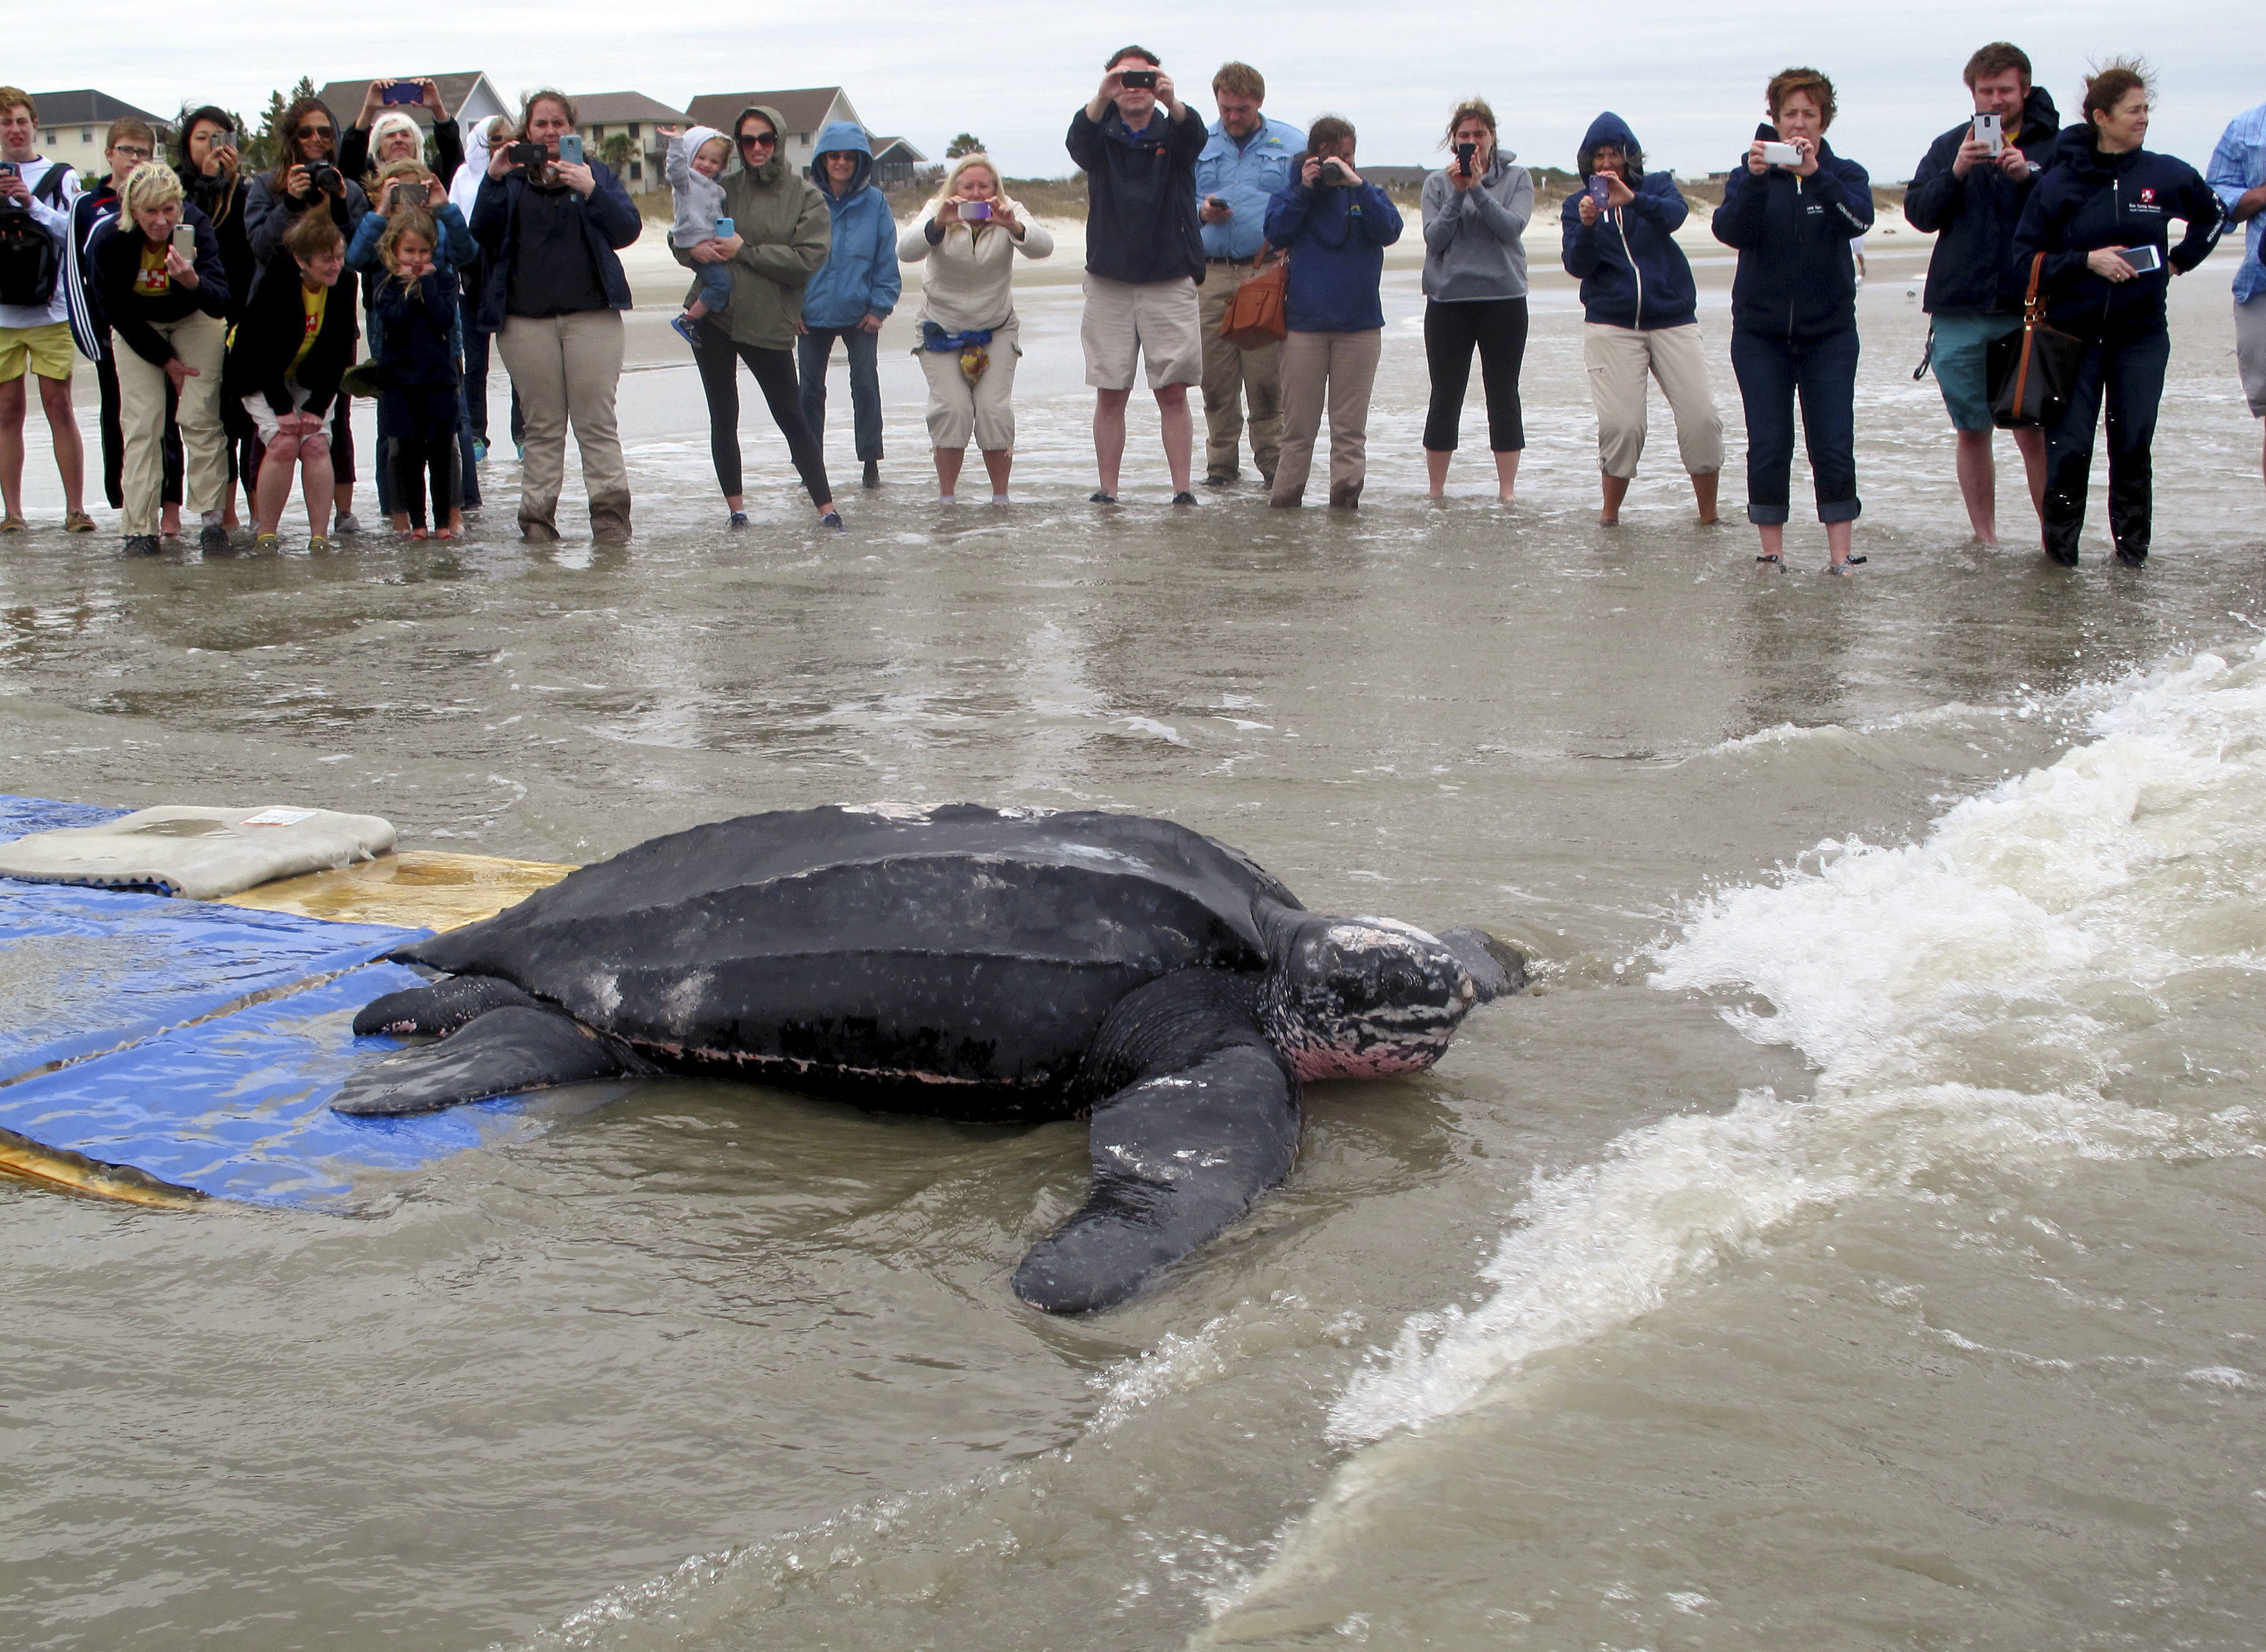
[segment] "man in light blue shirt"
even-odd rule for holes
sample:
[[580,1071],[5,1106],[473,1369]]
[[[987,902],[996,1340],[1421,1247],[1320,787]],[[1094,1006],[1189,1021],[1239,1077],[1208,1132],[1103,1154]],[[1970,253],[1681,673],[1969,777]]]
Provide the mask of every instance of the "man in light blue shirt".
[[1290,164],[1305,143],[1302,131],[1261,113],[1266,86],[1258,70],[1232,61],[1218,69],[1212,84],[1218,115],[1194,171],[1206,270],[1201,291],[1201,319],[1204,354],[1202,383],[1208,428],[1206,485],[1224,486],[1236,481],[1247,398],[1252,455],[1264,482],[1271,487],[1281,444],[1282,420],[1279,376],[1281,346],[1246,351],[1220,337],[1221,322],[1238,289],[1264,266],[1268,253],[1263,232],[1268,201],[1290,181]]
[[[2230,223],[2247,224],[2246,252],[2234,277],[2233,289],[2239,372],[2250,411],[2266,420],[2266,265],[2262,234],[2266,227],[2266,105],[2261,105],[2237,117],[2227,128],[2214,152],[2205,178],[2226,208]],[[2262,471],[2266,471],[2266,449],[2262,449]]]

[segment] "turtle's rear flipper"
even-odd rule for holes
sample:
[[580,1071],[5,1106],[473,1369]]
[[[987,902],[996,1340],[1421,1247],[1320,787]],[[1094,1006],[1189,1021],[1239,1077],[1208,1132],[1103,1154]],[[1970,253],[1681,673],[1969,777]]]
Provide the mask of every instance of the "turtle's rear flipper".
[[1287,1174],[1295,1158],[1299,1126],[1296,1085],[1276,1053],[1255,1036],[1232,1043],[1175,1071],[1153,1072],[1094,1107],[1091,1126],[1092,1181],[1086,1204],[1022,1260],[1012,1286],[1023,1300],[1049,1312],[1078,1312],[1108,1306],[1137,1292],[1160,1270],[1220,1232]]
[[413,1114],[565,1084],[622,1076],[641,1069],[627,1051],[561,1012],[529,1005],[508,1005],[479,1016],[439,1044],[402,1051],[355,1073],[331,1106],[340,1114],[383,1115]]
[[492,1010],[508,1005],[532,1005],[537,1001],[509,982],[497,977],[467,975],[386,995],[370,1002],[357,1014],[352,1027],[356,1035],[393,1034],[448,1036]]

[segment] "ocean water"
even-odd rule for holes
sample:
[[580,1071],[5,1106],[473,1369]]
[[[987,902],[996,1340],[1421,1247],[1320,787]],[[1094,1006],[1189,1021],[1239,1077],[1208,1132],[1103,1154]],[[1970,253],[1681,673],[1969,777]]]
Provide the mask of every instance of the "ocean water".
[[[750,1087],[660,1083],[587,1091],[538,1137],[363,1187],[351,1212],[139,1212],[0,1186],[11,1290],[0,1328],[0,1566],[11,1644],[534,1648],[2257,1647],[2266,1502],[2266,1146],[2257,1008],[2266,925],[2266,503],[2217,274],[2180,284],[2150,569],[2048,571],[2020,538],[2020,486],[2004,478],[2005,551],[1967,541],[1934,386],[1915,382],[1918,260],[1876,252],[1862,311],[1860,576],[1822,579],[1823,535],[1797,524],[1787,574],[1758,572],[1749,530],[1692,527],[1663,413],[1623,529],[1598,530],[1576,310],[1561,285],[1538,287],[1520,504],[1500,510],[1467,461],[1444,508],[1420,501],[1422,366],[1412,281],[1392,275],[1370,491],[1359,516],[1269,512],[1250,487],[1173,514],[1137,411],[1124,508],[1092,509],[1071,291],[1028,296],[1017,506],[930,503],[910,361],[888,348],[888,486],[844,492],[849,535],[810,534],[773,437],[750,442],[752,532],[720,530],[691,376],[643,317],[624,395],[641,530],[627,551],[523,550],[497,508],[463,548],[368,538],[334,557],[125,563],[42,531],[0,559],[0,786],[97,801],[311,802],[384,813],[409,844],[575,860],[733,811],[881,797],[1108,807],[1171,815],[1246,848],[1317,909],[1486,925],[1534,954],[1535,990],[1478,1013],[1430,1074],[1309,1091],[1301,1161],[1285,1188],[1139,1302],[1089,1320],[1041,1319],[1005,1290],[1014,1261],[1081,1196],[1083,1135],[874,1118]],[[1740,472],[1717,267],[1705,317]]]

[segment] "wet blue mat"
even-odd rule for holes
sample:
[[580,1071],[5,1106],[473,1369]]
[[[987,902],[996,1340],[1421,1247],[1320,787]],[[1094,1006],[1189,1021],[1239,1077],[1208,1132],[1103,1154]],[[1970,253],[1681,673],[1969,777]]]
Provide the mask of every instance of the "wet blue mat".
[[102,824],[133,812],[128,809],[0,793],[0,843],[34,832]]
[[380,963],[357,969],[334,981],[191,1027],[174,1028],[138,1045],[0,1088],[0,1126],[49,1147],[65,1147],[106,1163],[130,1165],[167,1182],[216,1195],[264,1203],[319,1204],[348,1193],[356,1171],[413,1169],[484,1142],[535,1129],[517,1100],[500,1100],[406,1118],[352,1118],[331,1112],[330,1104],[349,1069],[398,1046],[391,1039],[354,1037],[354,1012],[379,995],[420,984],[422,978],[401,966]]

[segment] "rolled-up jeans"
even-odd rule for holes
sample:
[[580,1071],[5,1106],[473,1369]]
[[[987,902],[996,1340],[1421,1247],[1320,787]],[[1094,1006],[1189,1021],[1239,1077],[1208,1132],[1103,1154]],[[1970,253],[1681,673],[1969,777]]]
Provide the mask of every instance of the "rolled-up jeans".
[[844,327],[808,327],[797,341],[800,404],[805,423],[822,442],[826,398],[827,370],[835,338],[843,340],[849,368],[856,456],[861,461],[877,461],[884,457],[882,421],[877,360],[878,334],[854,325]]
[[609,308],[539,318],[508,316],[495,342],[523,407],[526,432],[518,520],[525,537],[556,539],[556,513],[563,483],[566,436],[571,423],[577,439],[594,533],[603,538],[622,538],[629,533],[631,496],[618,436],[615,397],[624,359],[624,333],[620,313]]
[[1795,406],[1799,397],[1805,445],[1813,475],[1818,521],[1827,524],[1854,521],[1863,508],[1857,493],[1854,453],[1853,384],[1860,350],[1854,325],[1815,340],[1795,340],[1734,326],[1729,352],[1743,403],[1747,435],[1748,517],[1757,526],[1783,525],[1789,519]]
[[[196,376],[185,379],[178,401],[177,422],[185,457],[183,504],[198,516],[220,510],[228,487],[225,447],[220,406],[224,330],[220,319],[196,311],[182,318],[150,324]],[[122,529],[128,537],[157,534],[163,481],[168,383],[166,372],[121,342],[114,354],[121,398],[122,462]]]

